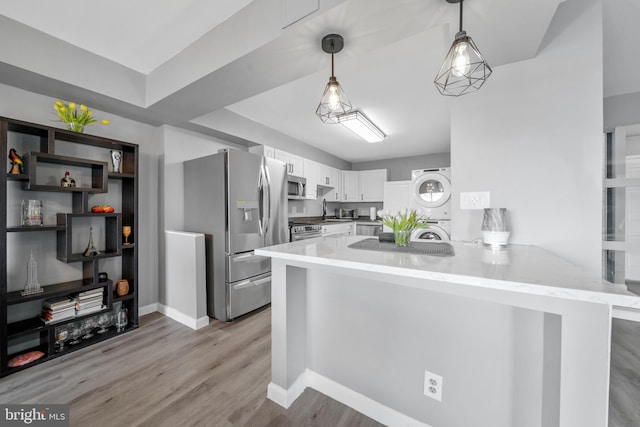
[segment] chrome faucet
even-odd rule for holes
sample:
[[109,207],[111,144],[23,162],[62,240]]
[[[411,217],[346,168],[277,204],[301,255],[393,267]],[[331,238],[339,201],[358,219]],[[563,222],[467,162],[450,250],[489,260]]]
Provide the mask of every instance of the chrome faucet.
[[322,216],[323,222],[326,218],[327,211],[326,208],[326,203],[327,203],[325,198],[323,198],[322,207],[323,212]]

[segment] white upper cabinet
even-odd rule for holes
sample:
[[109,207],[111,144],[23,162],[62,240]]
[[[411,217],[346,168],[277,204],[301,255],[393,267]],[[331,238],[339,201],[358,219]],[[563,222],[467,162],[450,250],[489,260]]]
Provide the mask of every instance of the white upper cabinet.
[[360,171],[342,171],[342,197],[341,201],[360,201],[359,180]]
[[384,184],[387,180],[387,169],[377,169],[375,170],[367,170],[359,171],[358,184],[360,201],[371,202],[382,202],[384,198]]
[[[324,198],[329,202],[382,202],[384,198],[384,184],[387,180],[387,169],[383,169],[356,171],[343,171],[327,165],[321,164],[270,146],[259,145],[248,148],[251,152],[280,160],[286,163],[288,175],[306,178],[306,199]],[[321,188],[319,193],[317,187]]]
[[331,201],[334,202],[338,201],[342,201],[343,197],[342,190],[342,171],[335,168],[329,167],[329,175],[330,191],[326,193],[325,197],[327,201]]
[[338,169],[330,167],[329,166],[328,185],[330,187],[337,187],[341,185],[341,183],[342,171]]
[[275,151],[274,147],[272,147],[264,145],[257,145],[255,146],[249,147],[248,151],[255,154],[262,155],[265,157],[271,158],[275,158]]
[[275,158],[284,162],[287,164],[287,171],[288,175],[300,177],[304,177],[304,160],[301,156],[294,155],[279,149],[275,149]]
[[303,159],[303,168],[305,173],[306,183],[306,193],[305,195],[307,199],[317,199],[317,169],[320,165],[308,159]]
[[330,183],[330,176],[332,168],[326,165],[322,164],[317,164],[316,175],[317,185],[321,187],[334,187]]

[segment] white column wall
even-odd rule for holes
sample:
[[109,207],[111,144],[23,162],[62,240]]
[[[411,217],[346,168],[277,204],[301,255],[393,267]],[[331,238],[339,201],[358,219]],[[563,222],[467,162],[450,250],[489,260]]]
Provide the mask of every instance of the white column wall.
[[480,91],[455,99],[452,110],[451,145],[453,195],[453,213],[452,232],[454,240],[469,240],[481,237],[482,210],[460,210],[460,191],[491,191],[491,207],[504,207],[508,209],[512,226],[511,243],[538,245],[581,266],[591,274],[601,275],[603,133],[602,0],[569,0],[560,5],[537,57],[533,59],[496,68],[493,74]]

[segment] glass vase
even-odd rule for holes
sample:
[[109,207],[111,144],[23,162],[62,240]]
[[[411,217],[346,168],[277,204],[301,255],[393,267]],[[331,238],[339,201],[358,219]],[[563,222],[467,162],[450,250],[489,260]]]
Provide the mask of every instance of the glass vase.
[[79,133],[83,133],[84,129],[84,125],[81,124],[76,122],[68,122],[67,125],[68,130]]
[[409,246],[410,242],[411,231],[407,230],[394,230],[395,245],[400,246]]

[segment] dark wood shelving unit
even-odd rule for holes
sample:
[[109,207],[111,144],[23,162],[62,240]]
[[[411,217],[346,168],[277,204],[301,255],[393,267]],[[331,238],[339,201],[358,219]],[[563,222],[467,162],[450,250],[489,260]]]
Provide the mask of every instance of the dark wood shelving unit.
[[44,225],[42,226],[12,226],[6,227],[6,232],[34,232],[51,231],[64,230],[64,226],[56,225]]
[[7,293],[7,305],[19,304],[32,301],[63,296],[76,292],[91,290],[101,287],[108,286],[112,281],[94,283],[91,279],[81,279],[83,280],[78,280],[42,286],[43,292],[38,294],[22,296],[20,291],[16,291]]
[[[135,244],[138,236],[138,184],[137,175],[139,160],[138,145],[96,136],[76,133],[43,125],[0,117],[0,156],[6,159],[14,143],[23,148],[18,154],[23,158],[25,168],[22,174],[0,173],[0,183],[5,190],[0,209],[0,312],[0,376],[5,376],[138,328],[138,250]],[[40,235],[31,233],[56,231],[56,249],[45,256],[66,263],[82,263],[82,278],[60,283],[42,285],[43,293],[21,296],[22,285],[9,281],[22,274],[23,266],[8,265],[7,253],[16,249],[7,245],[7,233],[29,233],[39,241]],[[63,194],[72,194],[71,213],[56,213],[56,224],[48,224],[39,227],[7,225],[9,193],[7,183],[14,181],[21,182],[20,190],[12,183],[12,191],[33,192],[34,196],[22,198],[38,199],[37,192],[55,192]],[[128,326],[119,334],[113,326],[104,334],[99,334],[74,346],[66,346],[62,352],[55,352],[55,329],[60,326],[111,311],[114,303],[121,304],[128,309]],[[103,300],[104,310],[48,324],[41,320],[38,302],[50,298],[73,295],[101,287],[105,288]],[[104,237],[104,248],[97,247],[101,254],[86,257],[82,254],[72,253],[73,240],[79,233],[74,233],[74,220],[80,218],[99,218],[98,223]],[[109,150],[122,151],[121,172],[109,171],[109,162],[57,154],[56,149],[58,143],[73,147],[75,143],[90,148],[98,159],[110,159]],[[92,194],[109,193],[109,180],[121,181],[116,187],[121,211],[112,213],[90,213],[89,198]],[[62,178],[50,176],[59,166],[84,170],[85,179],[79,187],[67,188],[49,184]],[[8,368],[7,363],[10,357],[38,349],[46,354],[42,358],[22,367]],[[109,263],[106,271],[113,280],[98,282],[98,272],[102,271],[100,260],[119,256],[121,277],[116,278],[117,271],[107,271],[114,266]],[[113,282],[125,278],[130,282],[129,294],[121,297],[115,295]],[[123,245],[122,225],[131,225],[130,245]],[[13,238],[11,244],[20,246],[22,242]],[[51,234],[46,233],[41,236],[43,240],[50,239]],[[44,174],[44,184],[37,181]],[[7,160],[6,165],[8,172],[11,163]],[[41,273],[39,278],[42,284],[43,278]]]
[[[108,164],[105,162],[100,162],[40,152],[28,152],[23,158],[25,169],[29,178],[25,184],[25,189],[42,191],[104,193],[108,191]],[[75,187],[61,187],[58,185],[49,185],[39,184],[36,179],[38,175],[37,171],[38,165],[43,163],[59,165],[67,167],[74,166],[91,170],[91,187],[85,187],[79,186]]]

